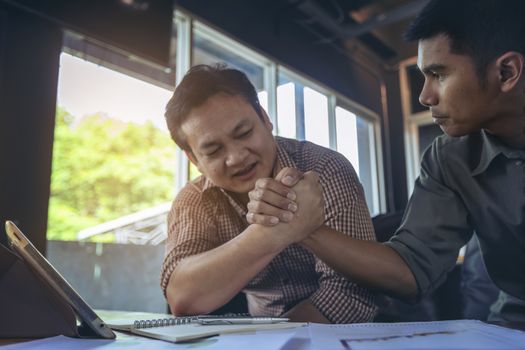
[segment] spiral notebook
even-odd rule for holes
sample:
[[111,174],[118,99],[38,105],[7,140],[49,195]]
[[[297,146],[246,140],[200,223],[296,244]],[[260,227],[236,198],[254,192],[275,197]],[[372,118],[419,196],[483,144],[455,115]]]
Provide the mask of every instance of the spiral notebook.
[[[251,332],[269,330],[296,328],[306,325],[306,323],[290,322],[285,321],[272,323],[229,324],[212,324],[204,325],[198,321],[203,318],[195,315],[188,317],[171,317],[158,319],[144,320],[135,320],[131,322],[128,320],[114,320],[107,323],[109,327],[115,330],[127,331],[138,335],[176,343],[224,334]],[[261,320],[261,317],[254,317],[253,320]],[[273,318],[267,318],[269,322]]]

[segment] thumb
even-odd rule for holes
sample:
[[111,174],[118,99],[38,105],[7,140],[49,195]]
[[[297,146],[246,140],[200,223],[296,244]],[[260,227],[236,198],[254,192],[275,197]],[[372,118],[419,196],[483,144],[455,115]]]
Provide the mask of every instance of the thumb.
[[303,173],[297,169],[289,167],[285,167],[279,172],[275,178],[278,181],[285,185],[291,187],[298,183],[297,182],[303,178]]

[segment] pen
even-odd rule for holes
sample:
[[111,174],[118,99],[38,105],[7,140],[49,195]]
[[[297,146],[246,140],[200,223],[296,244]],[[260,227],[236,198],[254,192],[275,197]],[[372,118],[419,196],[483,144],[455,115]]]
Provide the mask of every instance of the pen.
[[288,318],[270,317],[227,317],[221,318],[206,317],[202,318],[198,318],[197,322],[202,325],[228,325],[251,324],[269,324],[276,323],[285,322],[289,320]]

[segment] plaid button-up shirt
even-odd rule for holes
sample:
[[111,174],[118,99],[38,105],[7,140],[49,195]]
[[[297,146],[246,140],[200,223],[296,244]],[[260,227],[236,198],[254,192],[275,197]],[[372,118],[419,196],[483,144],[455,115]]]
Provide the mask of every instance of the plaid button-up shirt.
[[[292,244],[275,257],[261,272],[257,274],[243,290],[247,296],[250,314],[259,315],[281,315],[303,300],[309,298],[313,305],[330,321],[336,323],[365,322],[372,320],[376,312],[373,294],[366,289],[358,286],[334,271],[310,252],[298,244]],[[225,192],[203,176],[187,184],[180,192],[174,202],[168,217],[168,237],[166,247],[166,253],[161,273],[161,286],[165,294],[169,279],[178,262],[186,257],[208,251],[229,241],[247,228],[248,224],[245,217],[247,211]],[[299,141],[276,137],[277,147],[277,160],[281,167],[294,167],[303,172],[312,170],[318,173],[323,190],[325,205],[325,224],[334,229],[358,239],[374,241],[375,237],[363,191],[353,168],[345,157],[333,151],[305,141]]]

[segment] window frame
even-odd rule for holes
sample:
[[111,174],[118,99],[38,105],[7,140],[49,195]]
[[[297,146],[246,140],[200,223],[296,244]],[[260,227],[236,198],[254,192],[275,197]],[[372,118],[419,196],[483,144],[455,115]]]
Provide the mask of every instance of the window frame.
[[419,94],[419,91],[411,91],[408,74],[408,68],[413,65],[417,64],[417,56],[416,56],[400,62],[399,77],[401,91],[401,104],[403,117],[405,160],[406,172],[407,190],[409,197],[413,191],[414,184],[420,172],[420,151],[419,128],[433,123],[430,110],[418,112],[413,112],[411,102],[413,93]]
[[[384,169],[381,132],[381,125],[380,116],[373,111],[343,96],[339,95],[336,100],[336,105],[349,111],[355,114],[356,118],[360,118],[370,123],[371,127],[369,130],[369,137],[371,141],[369,145],[370,149],[370,156],[374,158],[370,160],[371,167],[370,172],[372,176],[372,203],[367,203],[371,213],[378,214],[387,212],[387,206],[385,186]],[[335,126],[335,107],[334,110],[334,134],[336,133]]]

